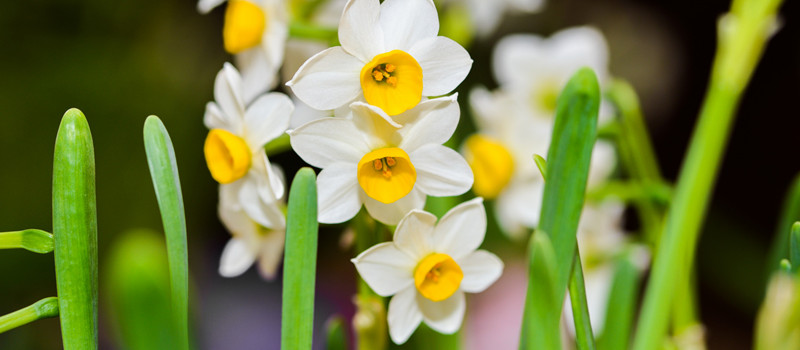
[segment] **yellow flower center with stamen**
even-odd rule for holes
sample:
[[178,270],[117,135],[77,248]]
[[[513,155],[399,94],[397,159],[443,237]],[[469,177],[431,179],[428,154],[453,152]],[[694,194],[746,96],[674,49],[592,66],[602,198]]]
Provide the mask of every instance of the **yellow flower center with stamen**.
[[424,258],[416,267],[414,273],[414,280],[416,288],[424,297],[435,302],[441,301],[446,299],[453,295],[458,289],[463,278],[463,272],[460,267],[449,255],[440,253],[434,253]]
[[557,79],[550,79],[540,83],[539,88],[534,91],[531,102],[534,108],[552,114],[553,117],[557,107],[557,100],[560,93],[560,88]]
[[251,152],[247,144],[242,138],[222,129],[212,129],[207,136],[204,146],[204,151],[207,164],[213,178],[221,184],[226,184],[234,182],[244,176],[250,168],[252,157]]
[[394,50],[376,56],[361,69],[361,85],[366,101],[370,104],[380,108],[389,115],[396,115],[414,107],[419,103],[422,97],[423,79],[422,69],[418,62],[409,54],[401,50]]
[[267,24],[267,17],[265,12],[257,5],[251,2],[243,0],[230,0],[225,13],[225,21],[223,31],[224,46],[226,51],[232,54],[236,54],[261,44],[263,33]]
[[514,172],[514,160],[510,152],[499,142],[483,135],[476,134],[471,136],[466,140],[465,146],[465,157],[473,172],[474,176],[473,192],[477,195],[489,199],[496,198],[509,182]]
[[359,162],[357,169],[357,176],[359,184],[368,196],[383,203],[392,203],[404,197],[413,189],[416,179],[416,171],[407,153],[399,148],[382,148],[366,154]]

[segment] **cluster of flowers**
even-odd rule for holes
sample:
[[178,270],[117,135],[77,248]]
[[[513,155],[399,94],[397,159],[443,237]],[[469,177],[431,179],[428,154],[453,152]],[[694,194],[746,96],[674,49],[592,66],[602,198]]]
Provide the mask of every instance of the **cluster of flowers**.
[[[460,328],[465,312],[464,292],[480,293],[501,277],[503,262],[493,254],[479,249],[488,225],[482,197],[494,201],[500,227],[513,239],[523,239],[537,224],[544,182],[530,156],[547,153],[558,94],[574,71],[585,65],[593,68],[602,84],[608,80],[606,46],[601,33],[589,27],[567,29],[546,40],[532,35],[511,35],[498,42],[493,59],[493,71],[500,86],[495,92],[476,87],[469,95],[479,132],[466,140],[460,153],[443,145],[454,133],[462,113],[453,90],[465,79],[473,63],[467,51],[455,41],[439,35],[439,18],[433,0],[329,0],[317,17],[328,23],[338,20],[339,47],[288,40],[289,11],[283,0],[228,0],[223,35],[225,50],[234,55],[239,71],[227,62],[216,77],[213,102],[208,102],[204,122],[210,130],[203,149],[211,175],[220,185],[219,217],[233,236],[223,251],[219,271],[225,277],[239,276],[257,261],[263,277],[273,279],[281,260],[285,235],[285,180],[281,169],[268,160],[264,145],[288,132],[292,149],[307,163],[321,169],[317,179],[319,223],[340,223],[350,220],[364,207],[371,217],[387,225],[397,225],[393,241],[377,244],[352,260],[361,276],[379,296],[393,296],[388,309],[389,334],[395,343],[404,343],[422,321],[441,333],[453,333]],[[577,237],[584,261],[593,328],[600,331],[612,272],[611,258],[622,250],[625,239],[621,225],[624,204],[614,201],[586,204]],[[614,145],[600,141],[594,149],[588,187],[600,186],[612,173],[616,163]],[[456,206],[438,222],[435,216],[422,210],[428,196],[457,196],[471,189],[479,197]],[[279,83],[281,65],[293,97],[270,91]],[[542,1],[507,1],[509,7],[536,11]],[[225,0],[199,0],[198,9],[205,14]],[[613,114],[604,102],[600,114],[601,124]],[[476,27],[494,28],[496,20],[489,24],[476,23]],[[466,4],[489,4],[478,0]]]

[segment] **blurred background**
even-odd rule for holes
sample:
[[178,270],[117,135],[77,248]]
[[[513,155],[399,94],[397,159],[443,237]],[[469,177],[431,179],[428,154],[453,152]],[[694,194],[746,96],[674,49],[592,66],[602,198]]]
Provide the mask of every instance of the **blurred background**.
[[[145,158],[141,130],[147,115],[159,115],[171,134],[179,165],[187,218],[194,332],[199,349],[277,349],[280,337],[280,281],[263,281],[254,268],[238,278],[224,279],[217,274],[219,256],[229,236],[217,218],[217,184],[208,173],[201,148],[208,130],[201,124],[206,102],[212,100],[213,78],[224,62],[232,59],[222,48],[223,9],[200,15],[194,1],[118,0],[30,0],[4,2],[0,17],[0,232],[34,227],[51,231],[51,181],[53,144],[61,116],[71,106],[83,110],[89,121],[95,143],[100,266],[100,327],[101,349],[117,349],[107,308],[110,296],[103,287],[110,248],[122,232],[140,227],[161,232],[161,222]],[[743,99],[702,236],[697,259],[700,284],[700,309],[711,349],[750,349],[754,316],[762,297],[764,260],[774,232],[783,197],[793,177],[800,172],[798,90],[795,83],[800,77],[800,20],[796,2],[788,1],[782,9],[783,26],[771,42]],[[488,67],[494,42],[507,33],[529,32],[547,36],[566,27],[591,24],[603,32],[609,45],[611,74],[630,81],[638,93],[665,177],[675,180],[703,97],[715,49],[716,19],[730,7],[728,1],[550,0],[539,14],[508,16],[493,36],[476,40],[469,49],[475,62],[472,72],[459,89],[463,97],[473,85],[497,86]],[[320,238],[317,289],[317,335],[326,319],[336,313],[351,317],[355,278],[351,250],[340,248],[341,227],[323,227]],[[0,252],[0,315],[56,294],[53,256],[5,249]],[[60,349],[58,319],[47,319],[0,335],[0,349]],[[291,150],[274,158],[291,175],[303,164]],[[521,247],[498,255],[520,258],[525,250]],[[487,246],[507,238],[489,236]],[[510,259],[506,271],[520,268]],[[321,348],[321,338],[315,338],[315,347]]]

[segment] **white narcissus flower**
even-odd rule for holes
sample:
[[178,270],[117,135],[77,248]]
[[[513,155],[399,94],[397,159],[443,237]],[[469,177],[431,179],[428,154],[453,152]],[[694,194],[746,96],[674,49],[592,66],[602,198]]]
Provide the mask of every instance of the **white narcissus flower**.
[[351,103],[352,114],[348,117],[325,118],[307,123],[289,132],[292,147],[299,156],[309,164],[322,169],[317,179],[319,210],[319,223],[342,223],[356,215],[363,203],[372,218],[393,226],[410,210],[423,208],[427,195],[440,196],[451,196],[464,193],[471,187],[473,179],[471,170],[461,155],[442,144],[451,137],[458,123],[460,111],[455,96],[426,100],[405,113],[391,117],[378,108],[362,102]]
[[545,0],[495,0],[491,1],[483,0],[445,0],[444,3],[448,5],[455,5],[463,3],[468,11],[470,19],[478,35],[485,37],[489,36],[498,26],[504,14],[517,12],[524,13],[535,13],[540,11],[545,4]]
[[306,61],[287,84],[300,99],[315,109],[332,110],[356,100],[362,100],[381,109],[388,115],[397,115],[416,106],[424,97],[445,95],[455,89],[463,80],[470,70],[472,61],[466,50],[451,39],[437,36],[439,29],[437,12],[432,0],[386,0],[382,4],[377,0],[350,0],[345,6],[339,25],[338,35],[342,45],[324,50]]
[[[262,220],[256,221],[249,216],[240,203],[238,196],[231,187],[220,186],[220,200],[218,210],[220,219],[232,236],[224,248],[220,261],[219,272],[223,277],[235,277],[240,275],[257,261],[260,274],[265,278],[270,280],[275,278],[277,269],[281,261],[285,239],[285,217],[277,200],[267,203],[256,199],[255,203],[261,204]],[[251,196],[258,196],[252,192]]]
[[379,296],[394,296],[389,303],[387,319],[391,338],[397,344],[404,344],[422,321],[439,333],[452,334],[460,328],[466,309],[464,292],[477,293],[484,291],[500,277],[504,265],[496,255],[484,250],[477,250],[483,241],[487,225],[486,216],[481,197],[453,207],[438,223],[435,215],[414,209],[397,225],[393,242],[384,242],[371,247],[352,260],[361,277]]
[[263,210],[264,203],[273,203],[284,194],[284,185],[280,175],[280,170],[270,164],[263,147],[270,141],[283,134],[288,127],[293,108],[291,101],[286,95],[279,93],[270,93],[260,96],[246,109],[242,97],[242,83],[239,74],[232,65],[227,62],[216,77],[214,90],[215,102],[208,102],[203,122],[210,130],[203,147],[207,165],[212,176],[224,188],[220,191],[230,191],[238,200],[239,204],[249,217],[263,225],[270,222]]
[[[229,0],[226,10],[223,32],[224,49],[231,54],[235,55],[235,61],[242,74],[243,84],[242,98],[246,104],[250,104],[257,96],[271,89],[277,84],[278,78],[277,74],[283,60],[288,31],[289,14],[284,0]],[[226,1],[224,0],[199,0],[197,8],[202,13],[206,13]]]

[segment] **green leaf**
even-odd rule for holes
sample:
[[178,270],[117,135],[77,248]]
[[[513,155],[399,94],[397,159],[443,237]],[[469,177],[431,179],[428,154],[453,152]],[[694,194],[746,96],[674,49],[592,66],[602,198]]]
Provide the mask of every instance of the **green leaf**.
[[80,110],[74,108],[67,111],[62,119],[56,139],[53,170],[53,225],[55,270],[60,309],[60,315],[63,344],[65,350],[97,349],[97,303],[98,297],[97,282],[97,230],[94,153],[92,138],[88,123]]
[[[538,311],[531,309],[530,298],[541,298],[535,291],[527,295],[525,314],[526,325],[523,329],[523,344],[535,349],[560,349],[558,341],[559,334],[557,326],[560,316],[561,305],[571,273],[577,244],[576,235],[578,223],[583,205],[591,155],[596,136],[597,120],[600,98],[599,86],[594,72],[588,68],[582,68],[572,76],[558,99],[555,123],[547,158],[547,175],[538,230],[549,235],[555,257],[553,283],[556,303],[552,306],[553,310],[533,316],[528,315]],[[531,280],[535,284],[541,283],[542,277],[535,274],[532,269]]]
[[780,260],[789,257],[790,251],[791,234],[793,227],[793,223],[800,221],[800,173],[794,178],[790,187],[785,196],[779,220],[774,236],[765,268],[764,281],[765,286],[773,272],[779,267]]
[[118,345],[121,349],[136,350],[163,349],[177,349],[180,343],[173,319],[170,297],[170,285],[167,254],[164,240],[157,233],[146,230],[128,231],[115,241],[108,261],[104,269],[104,292],[112,296],[109,302],[112,324],[118,339]]
[[551,349],[556,350],[561,350],[560,333],[560,326],[561,307],[563,299],[557,296],[555,274],[557,270],[555,254],[548,235],[542,231],[535,231],[530,240],[528,254],[529,276],[521,336],[520,349],[525,350]]
[[169,134],[160,119],[155,116],[149,116],[146,120],[144,126],[144,141],[148,164],[160,210],[166,239],[172,297],[171,297],[173,317],[181,343],[179,349],[189,349],[188,318],[188,259],[185,215],[176,158]]
[[534,154],[533,157],[534,161],[542,176],[545,181],[547,180],[547,167],[546,160],[538,154]]
[[54,248],[54,240],[52,234],[38,229],[29,229],[20,231],[0,232],[0,249],[6,249],[21,248],[33,252],[43,254],[52,252]]
[[611,288],[608,300],[603,332],[598,342],[598,349],[603,350],[621,350],[628,349],[637,300],[640,281],[640,275],[635,263],[632,248],[617,260]]
[[344,320],[341,316],[337,315],[328,320],[326,323],[326,350],[346,350],[350,348],[347,341],[346,330],[344,324]]
[[568,289],[571,303],[576,335],[576,345],[579,350],[592,350],[596,349],[589,315],[588,306],[585,289],[583,273],[578,249],[576,249],[575,261],[573,263],[573,269],[572,276],[569,281]]
[[284,270],[281,339],[281,350],[310,350],[313,330],[315,277],[316,267],[318,234],[317,211],[317,196],[314,170],[306,167],[299,170],[293,181],[289,195],[288,205]]
[[59,314],[58,298],[54,297],[48,297],[20,310],[11,313],[6,315],[0,316],[0,334],[13,329],[35,321],[46,318],[57,317]]
[[790,245],[790,262],[793,267],[792,271],[797,271],[798,267],[800,267],[800,222],[795,222],[792,226],[791,230]]

